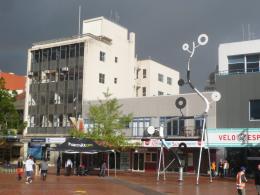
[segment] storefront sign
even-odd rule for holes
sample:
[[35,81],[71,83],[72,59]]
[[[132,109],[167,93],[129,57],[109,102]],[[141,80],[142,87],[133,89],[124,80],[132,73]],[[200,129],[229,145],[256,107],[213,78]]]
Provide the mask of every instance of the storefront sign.
[[209,128],[208,130],[207,128],[208,134],[208,144],[206,143],[208,147],[260,147],[260,129],[256,128]]
[[46,139],[44,138],[31,138],[31,142],[35,142],[39,143],[40,142],[44,142],[45,144]]
[[58,138],[52,137],[54,138],[46,138],[46,143],[51,143],[49,144],[54,143],[64,143],[66,140],[66,138]]
[[[188,147],[194,148],[199,147],[201,147],[200,141],[188,141],[184,140],[186,141],[166,141],[166,144],[170,147],[178,147],[181,145],[179,144],[184,144]],[[149,140],[143,141],[142,144],[143,147],[161,147],[161,141],[158,139],[151,139]]]

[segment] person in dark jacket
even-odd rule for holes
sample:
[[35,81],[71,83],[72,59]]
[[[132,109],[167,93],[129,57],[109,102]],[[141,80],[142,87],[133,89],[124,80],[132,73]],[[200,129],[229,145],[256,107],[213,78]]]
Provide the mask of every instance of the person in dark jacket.
[[260,195],[260,164],[258,164],[257,169],[255,173],[255,182],[256,188],[258,195]]
[[61,158],[62,157],[58,156],[56,164],[57,172],[56,170],[56,175],[59,176],[60,175],[61,163]]

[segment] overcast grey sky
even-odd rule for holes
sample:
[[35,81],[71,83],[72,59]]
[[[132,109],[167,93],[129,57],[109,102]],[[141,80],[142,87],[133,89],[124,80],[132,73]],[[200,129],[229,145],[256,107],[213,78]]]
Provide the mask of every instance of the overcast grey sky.
[[77,34],[78,28],[78,6],[82,5],[82,19],[87,19],[100,16],[104,16],[110,19],[111,13],[119,15],[119,24],[136,33],[136,52],[140,60],[150,57],[181,72],[181,77],[185,77],[185,73],[188,56],[182,49],[182,44],[186,42],[190,43],[197,38],[200,33],[207,33],[209,37],[209,41],[207,45],[199,48],[193,58],[192,65],[192,79],[197,87],[202,89],[205,85],[209,73],[213,71],[218,63],[218,45],[221,43],[239,41],[243,41],[242,24],[246,27],[250,23],[252,38],[260,38],[260,0],[0,0],[0,70],[7,72],[13,72],[17,74],[26,74],[27,49],[30,48],[33,42],[65,37]]

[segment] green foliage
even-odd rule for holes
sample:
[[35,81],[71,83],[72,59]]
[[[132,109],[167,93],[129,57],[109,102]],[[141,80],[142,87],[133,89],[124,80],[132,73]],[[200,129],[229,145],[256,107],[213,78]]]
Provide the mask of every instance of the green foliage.
[[15,108],[14,104],[15,100],[15,96],[14,98],[15,93],[10,94],[5,88],[5,86],[4,88],[5,82],[3,78],[0,78],[0,130],[1,132],[0,133],[3,134],[10,132],[10,129],[18,129],[18,133],[20,133],[24,128],[26,124],[21,120],[17,111]]
[[71,129],[69,130],[69,134],[71,137],[80,138],[85,138],[88,136],[82,131],[77,130],[79,129]]
[[99,103],[94,105],[90,105],[88,115],[90,120],[94,127],[89,131],[88,131],[86,136],[94,140],[101,141],[105,145],[109,146],[116,149],[121,149],[128,145],[125,137],[122,133],[122,129],[126,128],[132,119],[132,114],[123,115],[119,108],[123,107],[118,102],[116,98],[111,98],[111,95],[107,89],[107,92],[103,93],[105,98],[104,100],[99,100]]

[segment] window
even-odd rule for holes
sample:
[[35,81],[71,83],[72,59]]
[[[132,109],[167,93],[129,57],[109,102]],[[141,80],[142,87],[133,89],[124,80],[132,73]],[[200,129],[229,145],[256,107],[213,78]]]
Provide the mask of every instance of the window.
[[228,69],[229,73],[234,73],[245,72],[244,61],[244,56],[242,55],[238,55],[240,56],[229,56],[228,59]]
[[145,157],[145,161],[148,162],[157,162],[157,155],[158,154],[154,153],[147,152]]
[[167,77],[167,84],[172,85],[172,78],[171,77]]
[[117,80],[119,79],[115,78],[114,79],[114,83],[117,84]]
[[115,63],[119,62],[118,61],[118,57],[115,57]]
[[105,81],[105,74],[99,73],[99,83],[103,83],[104,85]]
[[247,72],[258,72],[259,70],[259,55],[250,55],[246,56],[246,62],[247,68]]
[[143,69],[143,78],[147,78],[147,73],[146,69]]
[[164,92],[160,91],[158,91],[158,96],[164,95]]
[[133,136],[137,136],[142,137],[144,133],[144,130],[148,128],[150,125],[150,123],[151,119],[149,118],[144,118],[140,117],[142,118],[134,118],[132,122],[132,130]]
[[163,75],[159,73],[158,76],[158,81],[163,82]]
[[250,100],[249,103],[249,120],[251,121],[256,120],[260,120],[260,99],[258,100]]
[[105,52],[100,51],[100,61],[103,61],[104,63],[105,59]]
[[146,87],[142,87],[142,95],[145,96],[146,96]]
[[167,127],[167,136],[182,136],[184,132],[183,132],[185,125],[185,121],[183,119],[175,118],[176,119],[172,119],[168,120],[166,125]]

